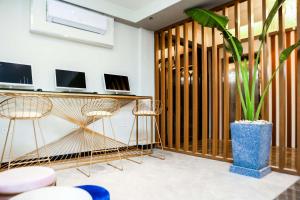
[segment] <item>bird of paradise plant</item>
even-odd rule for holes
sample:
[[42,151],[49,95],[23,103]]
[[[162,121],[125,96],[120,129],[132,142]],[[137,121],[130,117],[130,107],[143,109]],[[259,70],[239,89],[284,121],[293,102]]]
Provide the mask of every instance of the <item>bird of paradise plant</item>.
[[[255,85],[257,78],[258,69],[261,52],[262,48],[265,43],[268,31],[271,24],[275,16],[278,11],[284,4],[285,0],[276,0],[270,12],[263,25],[262,31],[259,37],[260,43],[257,55],[255,59],[254,66],[252,82],[250,83],[250,76],[248,64],[247,60],[242,61],[243,48],[240,41],[229,32],[227,25],[229,21],[228,17],[220,15],[208,10],[199,8],[193,8],[186,11],[185,10],[186,14],[203,26],[218,29],[222,33],[224,40],[224,44],[226,51],[230,52],[238,65],[235,69],[237,88],[238,92],[241,102],[244,118],[245,120],[254,121],[259,119],[261,110],[265,97],[268,92],[270,86],[277,72],[283,67],[285,62],[288,58],[292,51],[296,49],[300,46],[300,40],[294,44],[287,48],[282,51],[279,58],[279,64],[274,72],[268,81],[266,86],[263,91],[259,102],[257,108],[255,106],[255,95],[256,89]],[[240,84],[240,73],[242,82]],[[243,85],[243,93],[242,91],[241,84]]]

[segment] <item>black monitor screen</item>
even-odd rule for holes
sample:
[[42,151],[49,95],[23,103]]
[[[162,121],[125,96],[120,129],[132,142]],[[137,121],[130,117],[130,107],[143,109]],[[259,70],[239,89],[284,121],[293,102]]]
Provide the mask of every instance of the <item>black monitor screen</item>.
[[56,69],[56,83],[57,87],[70,88],[82,88],[82,89],[86,88],[86,86],[85,73],[83,72],[69,71]]
[[110,74],[104,74],[105,83],[107,91],[108,90],[113,90],[126,91],[130,91],[129,82],[129,81],[127,76],[123,76]]
[[16,64],[12,63],[0,62],[0,82],[4,83],[15,84],[23,84],[27,85],[29,84],[33,84],[32,77],[31,65]]

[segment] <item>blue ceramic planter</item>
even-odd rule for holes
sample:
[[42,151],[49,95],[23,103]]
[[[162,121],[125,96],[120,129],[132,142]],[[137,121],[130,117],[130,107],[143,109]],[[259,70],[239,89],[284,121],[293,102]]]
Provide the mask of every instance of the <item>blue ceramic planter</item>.
[[271,172],[269,165],[269,160],[271,143],[272,131],[272,123],[265,124],[253,123],[231,123],[232,150],[233,152],[233,164],[230,168],[230,171],[236,173],[257,178],[261,178]]

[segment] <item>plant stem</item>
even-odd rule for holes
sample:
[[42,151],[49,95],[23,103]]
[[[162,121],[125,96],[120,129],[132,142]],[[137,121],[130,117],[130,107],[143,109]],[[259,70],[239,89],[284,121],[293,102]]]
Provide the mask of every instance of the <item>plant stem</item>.
[[282,62],[276,69],[273,73],[267,84],[267,85],[264,90],[263,93],[263,95],[262,95],[258,106],[257,109],[255,116],[255,120],[258,120],[259,115],[261,110],[262,104],[264,101],[265,96],[268,92],[270,86],[273,80],[276,75],[276,74],[284,65]]
[[255,94],[256,86],[257,74],[259,61],[262,48],[265,41],[266,40],[262,40],[260,44],[256,59],[255,60],[254,70],[252,82],[251,87],[251,103],[253,107],[253,112],[255,112]]
[[[245,117],[247,114],[247,109],[245,105],[244,97],[243,97],[240,84],[240,80],[239,73],[240,67],[235,67],[236,80],[238,91],[240,98],[241,102],[244,115]],[[238,60],[238,65],[241,66],[241,58],[239,54],[238,50],[232,38],[231,34],[228,33],[227,30],[225,30],[229,36],[229,39],[231,43],[234,48],[235,53]]]

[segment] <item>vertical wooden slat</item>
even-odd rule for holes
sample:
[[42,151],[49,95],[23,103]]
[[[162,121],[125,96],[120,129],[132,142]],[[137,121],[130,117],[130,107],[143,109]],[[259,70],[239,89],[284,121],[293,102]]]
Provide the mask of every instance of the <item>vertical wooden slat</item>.
[[[218,87],[219,93],[218,102],[219,122],[219,138],[222,138],[222,143],[224,136],[223,138],[224,133],[223,128],[223,121],[224,123],[223,116],[223,88],[223,65],[221,57],[222,49],[218,47],[217,50],[217,57],[218,81]],[[221,152],[218,153],[224,154],[223,153],[223,149],[221,149],[219,148]]]
[[188,52],[189,54],[188,39],[188,22],[184,23],[184,151],[188,151],[189,147],[189,57]]
[[[261,87],[263,90],[266,86],[269,79],[268,67],[269,59],[268,42],[267,44],[268,40],[267,38],[266,40],[262,50],[262,72],[262,83]],[[262,118],[265,120],[269,120],[269,94],[267,93],[265,97],[265,98],[262,110]],[[267,0],[262,0],[262,17],[263,23],[266,19],[267,15]]]
[[[280,92],[279,99],[279,110],[279,169],[283,169],[284,168],[285,160],[285,154],[286,134],[286,106],[285,108],[286,102],[286,84],[285,67],[283,67],[279,72],[279,94]],[[282,51],[285,47],[285,29],[283,8],[282,7],[279,9],[278,16],[279,29],[278,36],[278,46],[279,52],[283,52]]]
[[193,21],[192,44],[192,55],[193,75],[193,114],[193,118],[192,123],[193,129],[193,140],[192,149],[193,153],[196,153],[198,148],[198,56],[197,52],[198,48],[198,36],[199,26],[197,22],[195,21]]
[[218,106],[218,99],[219,101],[218,92],[218,80],[217,53],[216,34],[216,29],[213,28],[212,31],[212,132],[213,138],[212,155],[215,156],[218,154],[218,149],[219,137],[218,139],[219,133],[219,125]]
[[176,26],[176,142],[175,140],[176,146],[175,144],[177,152],[180,148],[180,142],[181,124],[181,95],[180,91],[181,83],[181,78],[180,67],[181,69],[180,60],[180,50],[179,52],[180,46],[180,26]]
[[[294,66],[295,64],[294,75],[295,81],[293,85],[294,87],[293,89],[295,93],[295,98],[293,95],[293,97],[295,101],[295,108],[294,106],[295,114],[294,118],[295,124],[294,122],[295,130],[295,143],[296,153],[295,166],[297,171],[297,148],[298,142],[297,144],[298,139],[297,134],[297,74],[298,70],[297,69],[298,59],[298,55],[297,48],[294,53]],[[297,26],[294,31],[294,43],[298,41],[297,30]]]
[[168,136],[168,146],[169,148],[173,148],[173,55],[174,55],[172,43],[173,38],[172,33],[172,29],[169,29],[168,32],[168,99],[168,112],[167,128]]
[[208,103],[207,96],[208,98],[207,81],[208,80],[207,73],[207,45],[205,27],[202,27],[201,36],[202,34],[202,71],[201,69],[202,73],[202,153],[204,157],[207,153],[207,145],[208,127]]
[[[288,57],[286,64],[286,75],[287,89],[286,94],[287,92],[287,100],[286,98],[287,105],[286,103],[287,109],[287,118],[286,122],[287,132],[287,138],[286,136],[287,142],[287,147],[291,148],[292,146],[292,105],[292,64],[291,56]],[[286,47],[292,46],[291,45],[291,31],[287,31],[289,32],[286,32]]]
[[253,6],[254,0],[248,0],[248,51],[249,73],[249,77],[250,89],[252,85],[253,74],[254,64],[254,15]]
[[[299,48],[297,52],[296,69],[296,120],[297,128],[296,126],[297,144],[297,156],[296,158],[297,162],[297,166],[298,174],[300,174],[300,50]],[[300,40],[300,0],[297,0],[297,41]]]
[[[224,106],[223,104],[224,112],[223,111],[224,118],[223,116],[224,124],[223,122],[224,129],[223,127],[224,135],[224,139],[223,150],[225,160],[227,157],[228,159],[229,149],[228,145],[229,139],[229,135],[230,115],[230,100],[229,75],[229,56],[227,51],[223,47],[224,51]],[[228,16],[228,8],[224,8],[223,13],[224,16]]]
[[[272,134],[272,146],[276,146],[276,140],[277,136],[276,131],[277,133],[276,129],[277,123],[276,124],[277,119],[276,108],[277,102],[276,98],[277,94],[276,87],[276,76],[275,76],[273,81],[272,82],[272,121],[273,125]],[[276,49],[277,51],[276,44],[276,36],[274,35],[272,36],[271,37],[271,56],[272,74],[276,71],[277,64],[276,66],[276,63],[277,60],[276,55]]]
[[161,32],[161,102],[163,106],[162,112],[161,115],[161,131],[162,143],[165,148],[166,142],[166,131],[165,133],[166,127],[165,127],[166,125],[166,106],[165,96],[166,98],[165,91],[165,84],[166,86],[165,75],[165,54],[165,31]]
[[[160,100],[159,93],[159,33],[157,32],[155,32],[155,53],[154,51],[155,59],[155,100]],[[158,123],[158,127],[160,127],[159,124],[159,116],[156,116],[156,122]],[[157,142],[158,135],[157,137],[157,133],[156,131],[155,138]]]
[[[235,37],[238,39],[240,39],[240,5],[239,1],[235,1],[234,9],[235,13]],[[241,118],[241,102],[237,88],[236,86],[236,109],[235,118],[236,120],[240,120]],[[235,67],[239,68],[238,63],[236,60],[235,65]],[[236,84],[237,86],[237,83]]]

